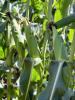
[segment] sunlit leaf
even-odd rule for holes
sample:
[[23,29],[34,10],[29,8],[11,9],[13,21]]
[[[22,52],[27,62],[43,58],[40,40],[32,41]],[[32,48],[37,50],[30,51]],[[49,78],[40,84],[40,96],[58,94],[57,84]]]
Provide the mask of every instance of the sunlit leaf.
[[[67,1],[63,0],[58,0],[56,4],[56,6],[57,10],[56,10],[55,14],[54,18],[55,16],[55,21],[57,21],[66,16],[67,16],[68,12],[68,8],[69,6],[72,2],[72,0],[65,0]],[[66,2],[67,2],[67,3],[66,4]]]
[[55,14],[54,19],[55,22],[60,20],[61,18],[62,20],[62,15],[60,10],[58,10],[60,9],[56,10]]
[[43,2],[40,0],[32,0],[32,5],[36,11],[41,11],[43,8]]
[[28,0],[19,0],[22,2],[26,2]]
[[0,47],[0,59],[4,58],[4,53],[2,47]]
[[32,76],[31,80],[34,82],[38,82],[36,81],[40,80],[40,76],[34,68],[32,71]]
[[72,42],[74,31],[75,30],[71,29],[69,31],[68,37],[70,42]]

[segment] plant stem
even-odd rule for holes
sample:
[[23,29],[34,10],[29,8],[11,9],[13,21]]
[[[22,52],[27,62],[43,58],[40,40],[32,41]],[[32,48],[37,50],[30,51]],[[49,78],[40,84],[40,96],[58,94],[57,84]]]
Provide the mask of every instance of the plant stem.
[[48,0],[48,21],[52,21],[53,20],[52,17],[52,0]]
[[7,91],[8,89],[7,100],[10,100],[9,88],[9,87],[11,83],[11,73],[9,71],[7,74],[7,81],[8,87]]
[[[9,89],[10,84],[11,80],[10,73],[8,71],[7,76],[7,100],[10,100]],[[10,59],[8,59],[9,51],[9,46],[7,49],[7,58],[6,62],[8,67],[9,67],[9,62],[11,61],[7,61]]]
[[29,8],[30,0],[27,0],[27,8],[26,12],[26,16],[29,20]]
[[47,30],[45,33],[44,44],[43,54],[44,58],[44,62],[43,65],[45,69],[45,65],[46,55],[47,47],[48,41],[48,37]]
[[57,27],[58,28],[56,29],[61,28],[70,24],[74,22],[75,22],[75,14],[73,14],[71,15],[66,17],[60,20],[55,23]]
[[[12,58],[12,55],[10,51],[9,44],[9,36],[10,32],[9,31],[9,26],[7,22],[7,33],[6,37],[7,43],[7,53],[6,57],[7,55],[6,63],[8,67],[12,66],[11,62]],[[7,71],[7,100],[10,100],[11,98],[9,92],[9,87],[11,83],[11,74],[10,69],[8,73]]]

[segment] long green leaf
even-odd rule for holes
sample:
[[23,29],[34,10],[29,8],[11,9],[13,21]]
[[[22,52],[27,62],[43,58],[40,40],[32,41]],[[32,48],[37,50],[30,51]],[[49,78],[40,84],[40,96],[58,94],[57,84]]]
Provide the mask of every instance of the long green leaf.
[[29,88],[31,78],[32,68],[32,63],[30,59],[28,58],[27,57],[24,61],[23,67],[20,77],[20,87],[22,94],[23,92],[24,100],[26,100]]
[[[39,100],[54,100],[52,99],[55,94],[55,92],[56,90],[59,98],[60,93],[62,96],[65,90],[65,87],[62,79],[62,75],[61,71],[62,71],[63,62],[53,62],[53,64],[52,62],[49,70],[50,76],[49,77],[49,81],[47,86],[45,90],[39,94],[38,99]],[[61,89],[61,90],[59,93],[58,91]],[[56,99],[56,98],[55,97],[55,99]]]
[[37,42],[35,37],[34,36],[34,35],[31,30],[30,26],[27,26],[25,29],[27,42],[29,47],[30,53],[33,59],[34,58],[38,58],[39,56],[39,54]]
[[56,60],[63,60],[67,59],[67,52],[66,47],[65,47],[61,37],[59,36],[55,27],[53,27],[53,43],[55,56]]
[[71,14],[70,16],[65,17],[60,20],[60,19],[55,23],[57,27],[57,28],[61,28],[65,26],[68,26],[70,24],[75,23],[75,14]]
[[16,31],[13,30],[13,36],[17,50],[19,54],[19,59],[22,61],[24,57],[25,53],[24,46],[25,35],[22,35],[21,30],[21,28],[20,23],[19,25],[16,19],[13,19],[12,21],[13,27]]

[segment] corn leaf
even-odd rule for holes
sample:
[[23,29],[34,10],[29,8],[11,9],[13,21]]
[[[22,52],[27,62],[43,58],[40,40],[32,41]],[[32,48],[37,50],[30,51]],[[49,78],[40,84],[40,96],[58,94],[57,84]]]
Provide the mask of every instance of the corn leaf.
[[25,100],[26,100],[27,95],[29,88],[31,78],[32,68],[32,63],[30,59],[28,58],[26,58],[24,62],[22,71],[20,77],[20,89],[24,96]]
[[55,56],[56,60],[63,60],[67,59],[67,52],[66,47],[65,47],[62,39],[58,34],[56,29],[55,28],[54,26],[53,28],[53,43]]

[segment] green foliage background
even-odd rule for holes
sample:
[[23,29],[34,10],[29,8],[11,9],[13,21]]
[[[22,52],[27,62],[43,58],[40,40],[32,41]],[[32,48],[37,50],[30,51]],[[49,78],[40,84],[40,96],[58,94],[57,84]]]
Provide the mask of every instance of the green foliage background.
[[7,98],[7,100],[14,100],[12,99],[19,100],[74,100],[75,98],[75,43],[75,14],[74,9],[75,11],[75,5],[74,0],[0,0],[0,100]]

